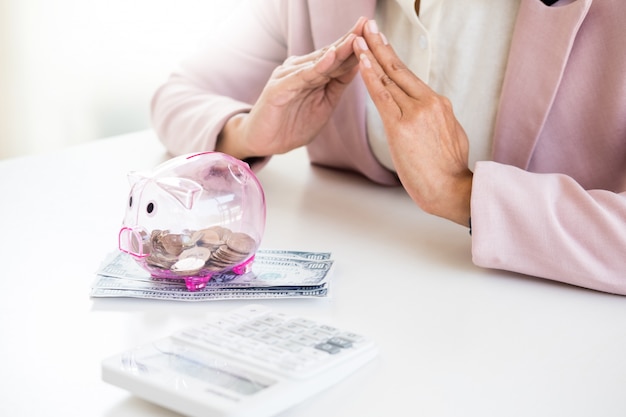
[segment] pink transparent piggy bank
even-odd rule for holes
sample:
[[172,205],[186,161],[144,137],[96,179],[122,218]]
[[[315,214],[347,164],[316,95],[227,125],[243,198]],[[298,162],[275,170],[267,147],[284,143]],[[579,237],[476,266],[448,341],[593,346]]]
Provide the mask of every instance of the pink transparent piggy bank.
[[131,188],[123,224],[119,234],[119,249],[133,256],[137,262],[155,278],[184,280],[188,289],[192,291],[202,289],[215,273],[231,270],[238,274],[245,274],[253,260],[264,233],[266,210],[263,190],[255,175],[244,162],[224,154],[215,152],[179,156],[163,163],[146,175],[135,173],[129,174]]

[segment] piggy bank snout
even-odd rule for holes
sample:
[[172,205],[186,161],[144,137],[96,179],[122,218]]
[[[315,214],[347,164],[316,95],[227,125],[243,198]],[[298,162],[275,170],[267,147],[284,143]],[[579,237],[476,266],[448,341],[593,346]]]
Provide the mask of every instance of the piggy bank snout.
[[145,229],[138,227],[125,227],[127,226],[121,228],[118,238],[118,244],[121,251],[129,254],[135,257],[140,258],[148,257],[150,255],[149,236]]

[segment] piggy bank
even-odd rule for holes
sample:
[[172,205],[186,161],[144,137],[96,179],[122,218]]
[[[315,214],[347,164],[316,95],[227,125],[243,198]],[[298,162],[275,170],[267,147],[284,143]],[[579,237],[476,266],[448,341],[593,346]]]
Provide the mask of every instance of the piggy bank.
[[231,270],[238,274],[245,273],[253,260],[264,233],[266,210],[264,192],[256,176],[244,162],[219,152],[209,152],[179,156],[163,163],[147,174],[129,173],[131,188],[122,227],[119,233],[119,249],[133,256],[136,261],[155,278],[184,280],[187,288],[192,291],[203,289],[214,274]]

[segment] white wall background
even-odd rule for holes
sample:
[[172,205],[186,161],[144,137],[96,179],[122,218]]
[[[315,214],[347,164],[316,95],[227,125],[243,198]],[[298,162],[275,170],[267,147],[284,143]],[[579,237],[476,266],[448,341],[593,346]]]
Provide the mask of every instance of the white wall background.
[[149,128],[149,102],[153,92],[167,77],[181,59],[195,49],[202,38],[208,36],[221,20],[239,4],[240,0],[0,0],[0,158],[45,152],[89,140]]

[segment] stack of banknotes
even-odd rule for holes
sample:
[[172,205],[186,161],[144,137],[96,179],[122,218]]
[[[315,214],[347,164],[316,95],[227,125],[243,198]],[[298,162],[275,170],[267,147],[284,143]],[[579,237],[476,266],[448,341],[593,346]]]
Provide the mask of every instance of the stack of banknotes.
[[90,293],[91,297],[125,297],[181,301],[195,301],[237,299],[256,299],[298,297],[324,297],[328,295],[329,282],[332,270],[333,261],[329,252],[288,251],[278,250],[258,250],[249,272],[239,275],[231,271],[215,274],[203,289],[191,292],[187,289],[183,280],[169,279],[156,279],[138,265],[130,255],[122,252],[112,253],[103,263],[98,271]]

